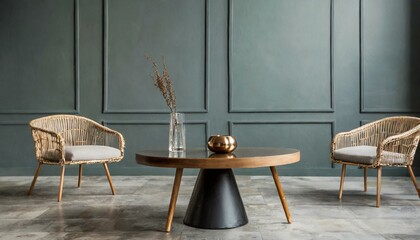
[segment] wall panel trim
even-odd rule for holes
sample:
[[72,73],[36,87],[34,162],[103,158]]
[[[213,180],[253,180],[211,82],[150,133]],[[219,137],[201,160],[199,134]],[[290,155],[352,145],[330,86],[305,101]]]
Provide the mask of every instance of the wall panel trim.
[[420,109],[405,109],[385,108],[367,107],[365,104],[365,94],[364,94],[366,78],[365,77],[365,61],[364,57],[365,49],[365,31],[364,22],[365,24],[364,18],[365,14],[364,10],[364,4],[365,0],[359,0],[359,27],[360,35],[359,33],[360,38],[359,40],[360,48],[359,53],[360,51],[360,112],[363,113],[420,113]]
[[[257,124],[315,124],[313,125],[322,124],[329,124],[330,126],[331,136],[331,141],[330,139],[331,143],[336,133],[335,130],[335,121],[333,120],[306,120],[304,121],[229,121],[229,135],[232,135],[234,125],[238,125]],[[331,168],[335,168],[335,164],[331,162]]]
[[228,32],[227,37],[228,47],[227,45],[228,53],[228,96],[228,108],[229,113],[330,113],[334,112],[334,66],[334,5],[334,1],[330,0],[330,60],[330,107],[325,109],[282,109],[272,110],[248,109],[235,108],[232,106],[233,100],[232,80],[233,78],[231,68],[232,62],[233,36],[232,38],[233,20],[233,5],[234,0],[228,0]]
[[29,128],[29,120],[28,122],[22,121],[0,121],[0,126],[12,126],[23,125],[27,125],[28,127],[28,131],[30,131]]
[[[167,121],[136,121],[138,120],[130,121],[120,121],[106,120],[102,120],[102,125],[106,126],[113,125],[168,125],[169,127],[169,122]],[[206,138],[205,140],[207,140],[209,136],[209,126],[208,128],[209,122],[207,121],[203,121],[197,120],[199,121],[187,121],[183,122],[187,125],[190,125],[203,124],[205,128],[205,132]],[[169,132],[169,128],[168,126],[168,130]]]
[[[103,113],[125,113],[129,114],[146,113],[169,113],[169,110],[159,109],[150,109],[146,110],[138,109],[113,109],[109,107],[108,98],[109,84],[108,69],[109,71],[108,60],[108,56],[109,16],[108,12],[109,6],[109,0],[103,0],[103,51],[104,55],[103,62]],[[209,12],[210,6],[209,8],[210,0],[205,0],[205,14],[204,18],[205,22],[205,29],[204,34],[205,34],[204,65],[204,104],[203,109],[180,109],[180,112],[187,113],[208,113],[209,103],[209,81],[208,83],[209,75],[209,37],[210,33],[209,26],[210,16]]]
[[80,112],[80,62],[79,55],[80,43],[79,45],[80,38],[79,34],[80,30],[80,24],[79,17],[80,13],[79,0],[74,0],[74,30],[73,28],[74,34],[74,88],[75,92],[74,101],[74,109],[68,109],[46,110],[39,110],[35,111],[30,109],[26,110],[0,111],[0,114],[52,114],[61,113],[76,114]]
[[331,127],[331,140],[332,140],[335,134],[335,121],[333,120],[311,120],[299,121],[295,121],[291,120],[293,121],[230,121],[228,122],[229,126],[229,134],[232,135],[234,125],[242,125],[261,124],[329,124]]

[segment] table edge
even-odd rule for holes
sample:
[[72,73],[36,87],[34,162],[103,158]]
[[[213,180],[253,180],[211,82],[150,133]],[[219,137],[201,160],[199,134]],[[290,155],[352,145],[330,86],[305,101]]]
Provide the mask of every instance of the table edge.
[[285,165],[295,163],[300,161],[300,150],[292,149],[297,151],[295,152],[286,154],[278,155],[255,157],[234,158],[230,159],[218,158],[206,159],[178,158],[169,158],[153,156],[149,156],[143,155],[136,153],[136,162],[143,165],[156,167],[171,168],[189,168],[212,169],[242,168],[252,168],[267,167]]

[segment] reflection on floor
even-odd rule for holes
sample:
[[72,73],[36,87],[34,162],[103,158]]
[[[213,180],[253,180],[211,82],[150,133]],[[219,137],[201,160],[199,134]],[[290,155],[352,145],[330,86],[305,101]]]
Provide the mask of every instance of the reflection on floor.
[[339,177],[280,177],[292,216],[292,224],[287,224],[272,178],[268,176],[237,176],[238,185],[248,214],[249,223],[243,227],[227,230],[204,230],[185,226],[182,222],[196,177],[183,177],[171,234],[164,231],[173,177],[163,176],[129,177],[117,176],[113,177],[117,195],[112,197],[106,177],[84,177],[81,189],[77,189],[77,176],[66,176],[62,203],[57,203],[58,177],[40,177],[38,179],[33,195],[29,197],[25,194],[30,185],[31,177],[0,177],[0,239],[209,239],[370,239],[420,239],[420,200],[409,177],[382,177],[382,197],[381,208],[375,208],[376,178],[369,178],[368,192],[364,194],[362,177],[348,177],[345,182],[343,200],[338,200]]

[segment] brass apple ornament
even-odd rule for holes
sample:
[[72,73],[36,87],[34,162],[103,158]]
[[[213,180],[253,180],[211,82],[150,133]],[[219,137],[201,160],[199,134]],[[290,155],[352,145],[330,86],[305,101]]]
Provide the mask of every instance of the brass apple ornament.
[[208,140],[208,146],[209,150],[210,150],[217,153],[229,153],[235,150],[237,146],[237,143],[235,138],[231,136],[223,135],[214,135],[216,136],[211,136]]

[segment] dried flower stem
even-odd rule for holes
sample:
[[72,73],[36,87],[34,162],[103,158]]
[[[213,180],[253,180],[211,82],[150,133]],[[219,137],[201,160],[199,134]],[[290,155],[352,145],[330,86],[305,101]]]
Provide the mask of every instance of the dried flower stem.
[[172,113],[176,112],[176,97],[174,91],[172,87],[172,81],[171,81],[163,56],[162,59],[162,63],[163,69],[162,73],[160,73],[158,64],[149,56],[146,56],[146,59],[150,61],[152,63],[153,67],[153,71],[151,75],[151,77],[154,82],[154,84],[160,91],[165,100],[167,105]]

